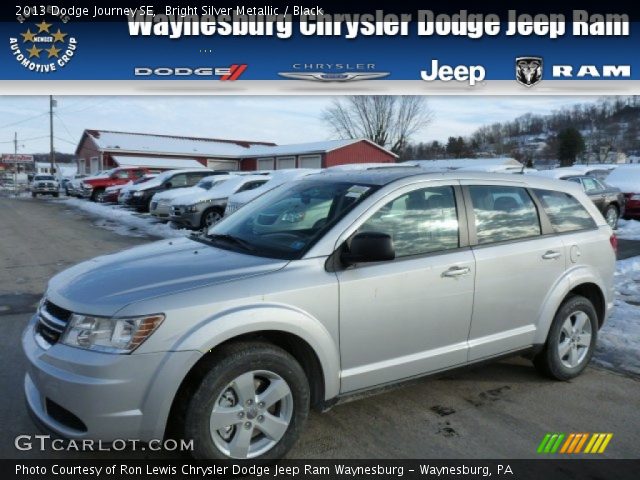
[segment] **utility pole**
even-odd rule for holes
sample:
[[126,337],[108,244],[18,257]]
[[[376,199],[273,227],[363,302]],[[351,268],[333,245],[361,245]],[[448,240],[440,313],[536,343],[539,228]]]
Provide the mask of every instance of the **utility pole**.
[[17,158],[18,147],[17,132],[14,132],[14,154],[17,155],[13,158],[16,163],[14,163],[14,195],[17,195],[18,184],[17,179],[18,175],[17,174],[18,167]]
[[54,174],[55,159],[54,140],[53,116],[53,109],[55,105],[55,100],[53,99],[53,95],[50,95],[50,109],[49,113],[50,119],[50,171],[53,176]]

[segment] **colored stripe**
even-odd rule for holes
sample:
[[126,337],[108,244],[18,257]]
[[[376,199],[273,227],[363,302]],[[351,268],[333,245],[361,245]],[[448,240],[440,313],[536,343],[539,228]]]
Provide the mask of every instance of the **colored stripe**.
[[571,433],[565,442],[560,452],[561,453],[565,453],[573,440],[575,436],[575,433]]
[[597,453],[598,450],[600,446],[606,435],[604,434],[598,434],[598,437],[595,443],[592,448],[591,453]]
[[606,435],[605,439],[602,444],[598,452],[599,453],[604,453],[605,450],[613,435],[613,434],[610,433]]
[[581,438],[581,435],[577,433],[570,447],[569,448],[567,453],[571,454],[572,453],[573,453],[576,446]]
[[580,453],[583,446],[589,436],[587,433],[583,433],[582,436],[582,437],[575,450],[574,453]]
[[246,64],[241,64],[236,66],[235,70],[232,70],[232,74],[230,80],[237,80],[242,73],[246,70],[247,66]]
[[561,443],[565,436],[564,434],[559,434],[557,440],[551,450],[551,453],[556,453]]
[[591,451],[592,447],[596,440],[598,435],[597,434],[593,434],[591,437],[590,441],[589,441],[585,450],[585,453],[591,453]]
[[546,446],[545,445],[544,453],[550,453],[552,447],[558,435],[559,434],[553,434],[549,440]]
[[543,453],[545,447],[547,443],[551,436],[551,434],[546,434],[539,446],[537,450],[538,453]]

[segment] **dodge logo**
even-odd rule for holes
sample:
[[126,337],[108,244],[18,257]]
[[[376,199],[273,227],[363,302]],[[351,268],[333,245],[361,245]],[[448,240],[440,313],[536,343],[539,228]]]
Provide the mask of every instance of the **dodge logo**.
[[541,57],[516,57],[516,78],[517,82],[527,87],[530,87],[538,83],[542,80],[542,71],[543,61]]

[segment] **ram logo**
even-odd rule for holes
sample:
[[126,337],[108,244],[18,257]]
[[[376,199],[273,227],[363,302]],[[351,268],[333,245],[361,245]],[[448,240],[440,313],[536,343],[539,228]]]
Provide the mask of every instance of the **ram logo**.
[[585,77],[596,78],[631,78],[631,65],[604,65],[600,66],[592,65],[582,65],[576,68],[570,65],[554,65],[552,68],[552,74],[554,78],[581,78]]
[[543,59],[540,57],[516,57],[516,78],[517,82],[527,87],[530,87],[539,83],[542,79],[542,75]]

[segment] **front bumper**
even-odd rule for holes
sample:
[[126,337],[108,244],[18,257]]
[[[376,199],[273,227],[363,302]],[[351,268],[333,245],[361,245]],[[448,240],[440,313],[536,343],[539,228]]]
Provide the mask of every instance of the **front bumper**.
[[56,187],[33,187],[31,191],[34,193],[49,193],[49,194],[58,192],[58,188]]
[[33,328],[38,317],[34,317],[26,328],[22,338],[22,346],[28,360],[28,365],[24,383],[25,394],[29,410],[44,427],[63,437],[78,439],[84,438],[109,442],[118,439],[136,439],[144,442],[163,438],[165,428],[172,401],[184,376],[200,357],[201,353],[192,351],[121,355],[94,352],[71,347],[57,343],[46,349],[37,343]]
[[200,228],[201,224],[201,220],[204,209],[199,208],[194,212],[190,211],[186,211],[184,207],[172,207],[171,210],[170,220],[174,223],[182,226],[186,226],[193,229]]
[[157,202],[152,200],[150,204],[150,214],[158,218],[165,219],[169,219],[170,215],[170,203]]

